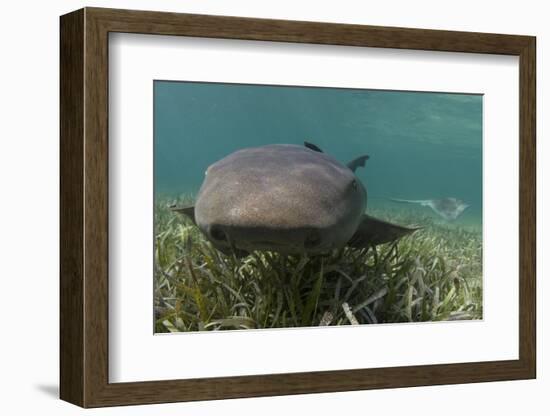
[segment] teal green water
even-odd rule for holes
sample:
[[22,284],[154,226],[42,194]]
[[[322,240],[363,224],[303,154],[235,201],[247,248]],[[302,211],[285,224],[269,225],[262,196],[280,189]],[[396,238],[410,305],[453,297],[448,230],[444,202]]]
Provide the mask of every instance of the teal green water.
[[[482,95],[275,86],[159,81],[154,81],[154,170],[155,196],[195,195],[201,185],[206,167],[237,149],[276,143],[302,144],[304,140],[314,143],[345,164],[363,153],[370,156],[365,168],[358,169],[357,174],[368,190],[368,207],[395,207],[386,198],[421,199],[456,197],[471,205],[458,222],[464,224],[481,225],[482,216]],[[400,205],[398,209],[418,209],[436,217],[429,209]]]

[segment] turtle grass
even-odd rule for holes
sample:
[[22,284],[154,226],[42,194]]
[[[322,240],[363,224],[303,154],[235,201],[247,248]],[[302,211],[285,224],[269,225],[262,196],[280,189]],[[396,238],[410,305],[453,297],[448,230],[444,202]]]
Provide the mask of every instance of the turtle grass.
[[291,256],[270,252],[255,252],[244,258],[224,255],[212,247],[193,223],[185,217],[171,212],[167,199],[158,199],[155,208],[155,263],[154,282],[155,332],[174,332],[295,327],[478,319],[482,319],[482,241],[481,232],[437,223],[429,216],[422,217],[395,211],[368,212],[382,218],[403,224],[421,224],[424,228],[396,242],[362,250],[344,248],[325,256]]

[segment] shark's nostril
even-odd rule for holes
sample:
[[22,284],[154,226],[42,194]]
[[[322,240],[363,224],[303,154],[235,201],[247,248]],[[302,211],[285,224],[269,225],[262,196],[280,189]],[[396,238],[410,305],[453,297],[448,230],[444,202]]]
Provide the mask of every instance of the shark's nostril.
[[216,226],[212,226],[209,231],[210,232],[210,236],[215,240],[220,241],[225,241],[226,239],[226,235],[225,233],[220,227]]
[[316,231],[312,231],[310,232],[309,232],[304,241],[304,247],[308,249],[314,248],[320,245],[321,241],[321,237],[319,233]]

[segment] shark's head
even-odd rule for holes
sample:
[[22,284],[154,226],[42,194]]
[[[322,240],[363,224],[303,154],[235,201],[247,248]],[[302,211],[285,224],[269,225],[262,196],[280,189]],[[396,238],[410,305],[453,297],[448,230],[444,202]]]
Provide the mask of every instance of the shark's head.
[[366,190],[352,170],[328,155],[305,147],[293,145],[270,145],[239,150],[213,164],[207,169],[205,178],[197,197],[194,213],[197,225],[219,251],[241,250],[249,252],[255,250],[268,250],[286,253],[322,253],[345,245],[356,231],[366,207]]

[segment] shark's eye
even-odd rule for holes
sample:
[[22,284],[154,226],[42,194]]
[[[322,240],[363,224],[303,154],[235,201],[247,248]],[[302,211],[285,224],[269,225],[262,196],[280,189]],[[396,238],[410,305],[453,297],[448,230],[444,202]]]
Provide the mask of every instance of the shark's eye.
[[209,232],[211,237],[215,240],[220,241],[225,241],[226,237],[226,236],[223,230],[220,228],[216,226],[212,226]]
[[351,184],[352,188],[352,189],[356,190],[358,189],[358,185],[356,180],[353,180]]

